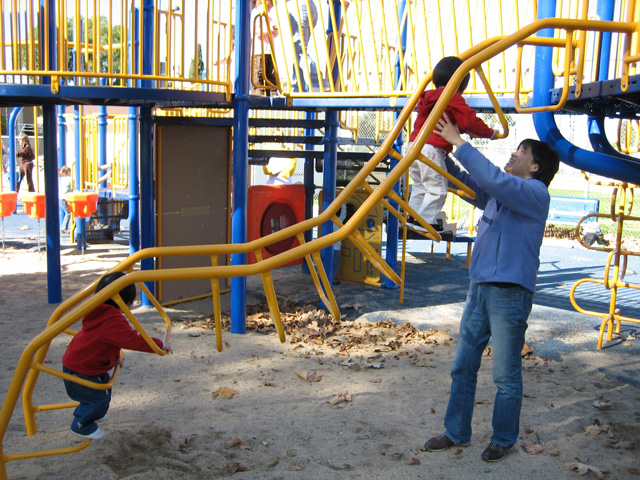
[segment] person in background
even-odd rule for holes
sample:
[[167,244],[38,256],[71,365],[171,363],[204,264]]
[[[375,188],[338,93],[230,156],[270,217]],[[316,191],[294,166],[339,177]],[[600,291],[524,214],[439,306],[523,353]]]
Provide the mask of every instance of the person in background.
[[[409,173],[413,183],[408,204],[416,213],[436,230],[441,232],[446,218],[443,209],[448,191],[446,178],[420,160],[416,160],[410,167]],[[410,138],[409,148],[418,135],[422,127],[449,81],[463,61],[456,57],[443,57],[434,68],[431,78],[436,90],[426,90],[421,93],[417,106],[417,116]],[[445,110],[447,114],[463,133],[467,133],[474,137],[493,139],[497,132],[486,125],[467,104],[462,96],[471,77],[467,73]],[[423,147],[421,153],[439,167],[445,169],[445,158],[452,150],[452,146],[444,139],[433,132]],[[428,231],[409,215],[407,222],[408,227],[421,232]]]
[[[297,91],[306,92],[311,91],[320,92],[320,87],[317,64],[309,53],[309,41],[313,32],[318,19],[317,7],[314,0],[287,0],[287,7],[295,52],[294,61],[292,67],[292,91]],[[306,77],[307,72],[310,80],[312,91]]]
[[477,198],[465,200],[484,211],[475,243],[469,271],[470,284],[461,321],[455,356],[451,368],[452,385],[444,421],[445,433],[427,440],[423,448],[428,451],[441,451],[455,445],[466,446],[470,442],[478,372],[484,350],[490,339],[493,350],[493,379],[496,389],[492,420],[493,434],[481,457],[486,462],[499,462],[512,450],[518,438],[520,413],[523,399],[522,356],[528,317],[532,308],[540,253],[550,201],[548,187],[559,167],[559,155],[548,143],[530,139],[523,140],[502,171],[462,138],[458,127],[446,114],[438,122],[435,133],[448,143],[457,147],[454,156],[467,171],[463,171],[449,156],[445,164],[448,172],[476,192]]
[[[82,320],[82,328],[71,340],[62,358],[64,373],[99,384],[107,384],[110,379],[109,371],[117,364],[122,367],[123,361],[120,349],[126,349],[152,353],[152,348],[137,331],[133,329],[113,299],[108,299],[85,316]],[[106,419],[111,397],[111,389],[99,390],[84,386],[73,381],[65,379],[64,383],[68,396],[79,403],[74,412],[74,418],[71,425],[71,431],[79,436],[90,439],[98,439],[103,437],[104,433],[97,423]],[[120,290],[119,295],[128,308],[133,304],[136,296],[136,287],[132,283]],[[96,293],[126,274],[122,272],[110,272],[101,277],[96,287]],[[161,340],[151,337],[158,347],[172,354],[172,349]]]
[[[250,91],[252,95],[274,96],[277,90],[270,87],[277,86],[277,80],[274,60],[271,47],[270,38],[276,38],[278,34],[277,20],[273,14],[273,4],[272,0],[251,0],[251,25],[253,42],[252,43],[252,83]],[[256,20],[258,16],[260,19]]]
[[71,168],[65,165],[59,169],[59,188],[60,208],[64,215],[61,224],[61,233],[65,234],[69,233],[70,220],[71,216],[67,203],[65,199],[65,194],[71,192],[72,179],[71,178]]
[[34,164],[35,155],[31,146],[28,135],[23,133],[20,137],[20,143],[21,145],[17,155],[20,161],[20,176],[16,188],[16,192],[19,192],[22,180],[26,177],[29,192],[34,192],[35,190],[32,178],[32,172]]

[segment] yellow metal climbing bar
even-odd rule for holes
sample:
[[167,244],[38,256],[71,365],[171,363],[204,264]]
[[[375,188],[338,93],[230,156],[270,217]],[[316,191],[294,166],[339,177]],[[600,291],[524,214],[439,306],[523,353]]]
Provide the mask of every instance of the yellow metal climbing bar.
[[[598,349],[602,349],[605,332],[609,341],[613,340],[613,333],[620,334],[622,321],[640,324],[640,319],[623,316],[617,304],[618,296],[618,289],[623,288],[640,289],[640,285],[626,282],[624,280],[629,256],[640,256],[640,252],[627,249],[623,244],[623,237],[624,223],[629,221],[640,222],[640,217],[630,215],[633,205],[633,191],[637,186],[624,183],[609,183],[614,187],[612,195],[610,212],[608,214],[596,213],[589,214],[581,219],[576,226],[576,238],[586,248],[600,251],[609,252],[602,279],[581,279],[572,286],[570,293],[570,299],[572,304],[577,311],[583,314],[602,318],[597,345]],[[598,247],[587,245],[580,235],[581,223],[594,218],[611,219],[616,225],[616,236],[613,247]],[[609,306],[607,312],[598,312],[580,307],[576,298],[576,290],[586,284],[597,284],[609,291]]]
[[[21,389],[24,384],[23,403],[26,396],[31,396],[39,371],[31,367],[35,364],[42,366],[51,340],[69,328],[106,299],[114,297],[123,286],[135,283],[148,294],[143,283],[172,280],[207,279],[215,281],[221,278],[255,275],[264,276],[271,312],[275,311],[277,301],[269,275],[271,270],[304,257],[310,265],[315,262],[320,274],[313,277],[317,288],[323,287],[329,293],[331,287],[321,267],[320,251],[350,236],[361,242],[355,231],[367,215],[386,197],[405,174],[412,163],[420,158],[422,148],[465,75],[508,49],[522,43],[537,44],[532,36],[542,29],[550,28],[568,31],[586,30],[619,32],[631,35],[637,25],[629,23],[583,21],[552,18],[536,21],[513,34],[487,41],[465,52],[460,53],[463,63],[445,88],[415,140],[403,157],[394,150],[394,144],[410,120],[420,94],[431,81],[430,73],[424,77],[406,103],[380,148],[325,210],[317,216],[262,238],[242,244],[235,244],[150,248],[137,252],[121,262],[116,269],[131,272],[94,295],[95,284],[85,288],[60,305],[49,321],[46,329],[27,345],[19,361],[0,413],[0,438],[4,438]],[[395,156],[399,161],[375,190],[368,196],[341,228],[329,234],[308,242],[302,242],[292,249],[249,265],[217,265],[213,261],[211,267],[203,267],[132,271],[141,259],[171,256],[206,255],[213,257],[238,253],[259,252],[264,247],[293,236],[300,238],[307,231],[334,219],[338,211],[376,168],[391,155]],[[16,459],[70,452],[83,448],[83,444],[72,449],[9,455],[0,450],[0,480],[6,479],[5,462]],[[384,273],[391,271],[381,258],[372,256]],[[31,422],[30,431],[35,432],[35,418],[25,422]],[[134,318],[129,318],[137,328],[141,328]],[[392,275],[392,280],[399,282],[401,278]],[[337,304],[331,307],[337,312]]]

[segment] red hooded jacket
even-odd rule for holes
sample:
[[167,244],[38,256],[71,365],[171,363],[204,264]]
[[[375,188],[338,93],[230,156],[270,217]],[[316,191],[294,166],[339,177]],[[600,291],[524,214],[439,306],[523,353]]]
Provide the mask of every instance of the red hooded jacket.
[[[122,348],[126,349],[147,352],[154,352],[138,332],[134,330],[119,309],[111,305],[102,304],[84,317],[82,321],[82,328],[72,339],[62,359],[63,365],[73,371],[84,375],[93,376],[108,372],[113,368]],[[163,341],[156,338],[151,338],[160,348],[164,348]]]
[[[445,112],[451,121],[457,124],[461,133],[467,133],[482,138],[493,138],[495,131],[486,125],[477,115],[475,110],[468,106],[460,93],[456,92],[446,108]],[[410,137],[410,141],[414,141],[441,94],[444,87],[436,89],[423,91],[417,105],[418,116],[416,120]],[[435,147],[442,148],[448,155],[452,150],[452,145],[447,142],[437,134],[432,133],[426,142]]]

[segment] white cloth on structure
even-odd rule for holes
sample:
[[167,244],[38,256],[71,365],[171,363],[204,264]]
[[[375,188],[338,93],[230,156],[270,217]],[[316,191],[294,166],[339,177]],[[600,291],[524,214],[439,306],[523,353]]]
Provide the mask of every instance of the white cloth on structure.
[[[413,182],[409,202],[409,206],[415,210],[417,214],[430,224],[435,224],[437,214],[440,213],[445,204],[447,193],[448,180],[443,176],[430,167],[416,159],[409,168],[409,175]],[[445,160],[446,155],[444,150],[433,146],[429,144],[425,144],[421,152],[425,156],[435,164],[446,171]],[[409,146],[411,149],[412,142]]]

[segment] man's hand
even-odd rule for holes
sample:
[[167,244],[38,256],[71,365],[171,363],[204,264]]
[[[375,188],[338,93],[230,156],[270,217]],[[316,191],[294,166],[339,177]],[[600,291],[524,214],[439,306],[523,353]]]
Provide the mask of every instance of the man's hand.
[[451,122],[447,114],[445,112],[442,118],[438,122],[434,131],[437,135],[441,136],[444,140],[453,145],[458,147],[465,143],[465,140],[461,137],[459,129],[457,125]]

